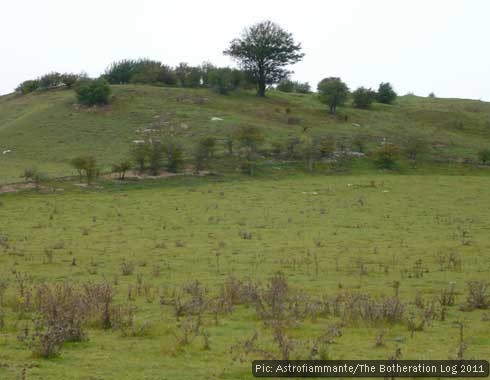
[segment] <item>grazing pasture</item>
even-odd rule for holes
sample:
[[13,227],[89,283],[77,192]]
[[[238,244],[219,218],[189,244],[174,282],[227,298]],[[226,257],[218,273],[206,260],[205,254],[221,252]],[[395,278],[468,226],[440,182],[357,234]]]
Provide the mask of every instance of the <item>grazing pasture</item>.
[[[490,292],[488,285],[490,266],[490,197],[488,176],[400,175],[381,174],[333,176],[296,174],[288,176],[230,177],[173,177],[153,181],[125,182],[102,180],[88,189],[66,181],[49,184],[59,191],[48,193],[29,191],[0,196],[0,379],[13,379],[246,379],[251,378],[251,360],[261,358],[387,359],[399,349],[404,359],[490,358]],[[46,333],[63,323],[72,334],[49,343]]]

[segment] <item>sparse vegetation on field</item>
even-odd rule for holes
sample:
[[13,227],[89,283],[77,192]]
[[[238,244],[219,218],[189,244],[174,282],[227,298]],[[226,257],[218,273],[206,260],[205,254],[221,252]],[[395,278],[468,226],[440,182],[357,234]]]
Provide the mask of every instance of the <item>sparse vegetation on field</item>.
[[[55,195],[31,192],[4,195],[0,221],[0,329],[2,336],[2,375],[16,374],[29,362],[26,376],[55,379],[73,372],[72,360],[77,360],[80,377],[98,376],[109,370],[116,376],[151,376],[162,371],[178,378],[180,368],[192,354],[192,364],[211,374],[220,369],[222,378],[248,377],[250,360],[255,357],[283,359],[338,359],[356,353],[357,358],[384,359],[400,348],[406,357],[449,358],[486,357],[487,319],[490,297],[484,269],[490,264],[483,248],[488,242],[484,204],[490,200],[481,187],[486,185],[487,177],[438,176],[436,187],[432,176],[371,175],[315,177],[305,173],[275,179],[262,175],[240,180],[221,178],[173,178],[136,184],[129,182],[121,189],[117,181],[97,180],[105,189],[94,191],[64,183],[65,191]],[[124,362],[138,361],[142,368],[114,367],[110,361],[99,361],[96,367],[91,364],[105,349]],[[210,363],[207,354],[219,363],[232,359],[224,370]],[[464,320],[464,337],[456,325]],[[454,194],[455,185],[465,197]]]
[[224,52],[237,61],[241,68],[217,67],[208,61],[194,67],[184,62],[172,67],[154,59],[126,59],[112,63],[100,77],[54,72],[20,83],[15,93],[0,98],[0,239],[0,377],[27,379],[131,379],[140,378],[239,379],[249,378],[251,359],[461,359],[470,358],[488,359],[490,307],[488,214],[489,104],[479,101],[398,96],[390,82],[381,83],[376,92],[363,86],[351,91],[339,77],[325,77],[313,94],[309,84],[292,80],[288,68],[305,56],[291,34],[270,20],[249,26]]

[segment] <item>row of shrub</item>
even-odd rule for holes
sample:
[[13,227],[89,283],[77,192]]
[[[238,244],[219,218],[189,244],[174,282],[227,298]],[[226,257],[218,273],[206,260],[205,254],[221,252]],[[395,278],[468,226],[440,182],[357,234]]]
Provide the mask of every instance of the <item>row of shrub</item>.
[[[181,63],[174,68],[159,61],[147,59],[125,59],[111,64],[100,78],[91,81],[85,74],[80,74],[51,72],[33,80],[24,81],[17,87],[16,91],[25,94],[38,90],[46,90],[59,88],[76,89],[81,84],[83,89],[78,92],[80,103],[88,105],[107,103],[110,90],[105,81],[109,84],[126,84],[130,83],[195,88],[201,87],[210,88],[221,94],[227,94],[232,91],[241,88],[254,88],[255,84],[250,76],[246,71],[225,67],[217,67],[210,63],[204,63],[198,66],[191,66],[186,63]],[[374,101],[387,104],[391,104],[397,96],[390,83],[381,83],[377,92],[361,86],[350,94],[348,86],[337,77],[324,78],[317,86],[321,101],[330,107],[330,112],[335,113],[336,107],[343,105],[348,97],[352,96],[353,107],[368,109]],[[287,78],[280,81],[275,89],[284,92],[307,93],[311,92],[310,84],[291,80]],[[97,94],[88,94],[89,89]]]
[[[128,171],[134,168],[141,173],[147,172],[152,175],[158,175],[162,169],[172,172],[179,172],[187,161],[192,164],[194,171],[211,170],[212,159],[217,158],[218,147],[221,142],[226,156],[238,158],[243,173],[253,175],[260,159],[270,158],[304,163],[307,170],[312,171],[315,162],[326,159],[336,168],[341,168],[345,159],[354,156],[353,152],[361,153],[366,156],[380,169],[395,170],[401,158],[406,158],[414,167],[421,155],[428,152],[430,146],[422,137],[410,136],[400,144],[382,143],[369,152],[366,148],[369,141],[368,136],[356,135],[348,142],[338,141],[332,136],[326,135],[313,138],[307,135],[291,138],[283,142],[272,142],[268,148],[261,148],[264,138],[260,130],[252,126],[247,126],[238,129],[223,140],[212,137],[202,137],[194,146],[192,150],[186,152],[182,143],[174,139],[157,140],[149,139],[133,145],[129,158],[113,164],[112,171],[120,180],[124,180]],[[80,156],[71,160],[71,165],[78,173],[80,181],[86,180],[89,184],[100,175],[101,171],[94,156]],[[34,168],[26,168],[20,177],[37,185],[48,179],[47,175]],[[490,148],[483,148],[477,152],[477,163],[490,166]]]
[[377,91],[375,91],[370,88],[360,87],[351,93],[348,87],[340,78],[334,77],[330,77],[322,80],[318,85],[318,90],[320,101],[329,106],[329,110],[332,114],[336,113],[336,108],[345,104],[350,95],[352,99],[352,104],[355,108],[366,109],[370,108],[371,104],[376,101],[380,103],[391,104],[396,100],[397,95],[390,83],[381,83]]
[[52,72],[44,75],[36,79],[31,80],[27,80],[18,85],[17,89],[15,90],[23,94],[27,94],[33,92],[37,90],[48,90],[56,88],[64,87],[69,89],[74,87],[75,84],[79,81],[88,77],[84,74],[62,73],[56,72]]
[[290,93],[300,93],[304,94],[311,93],[311,87],[308,82],[304,82],[294,81],[289,79],[285,79],[281,81],[280,81],[276,87],[276,90],[283,92]]
[[110,89],[109,84],[142,84],[196,88],[201,87],[210,88],[220,94],[226,95],[230,92],[240,88],[249,89],[255,86],[244,71],[227,67],[217,67],[209,63],[198,66],[190,66],[184,62],[173,68],[158,61],[146,59],[138,60],[124,60],[112,63],[103,75],[96,79],[91,79],[83,74],[77,74],[52,72],[33,80],[25,80],[15,90],[25,95],[38,90],[47,90],[63,88],[74,89],[77,93],[79,103],[85,105],[103,105],[109,102]]
[[[146,84],[187,87],[191,88],[204,87],[213,88],[218,92],[224,94],[241,87],[254,87],[248,76],[244,71],[227,67],[217,67],[208,62],[198,66],[191,66],[186,63],[181,63],[175,67],[168,66],[158,61],[146,59],[130,60],[128,59],[112,63],[100,77],[110,84]],[[18,85],[15,91],[25,94],[39,90],[46,90],[58,88],[73,88],[77,82],[89,79],[85,74],[51,72],[33,80],[27,80]]]
[[16,90],[24,95],[36,91],[57,89],[61,88],[74,89],[77,95],[78,102],[83,105],[91,106],[94,105],[103,105],[108,103],[111,91],[108,83],[104,78],[92,79],[88,78],[85,74],[80,74],[51,72],[33,80],[27,80],[18,85]]
[[224,94],[241,87],[255,87],[249,77],[244,71],[227,67],[217,67],[210,63],[204,63],[199,66],[191,66],[186,63],[181,63],[174,68],[159,61],[147,59],[142,59],[134,60],[126,59],[111,64],[102,77],[112,84],[129,84],[127,83],[161,85],[193,88],[202,87],[206,87],[214,89],[218,92]]
[[[320,95],[320,100],[329,106],[331,113],[335,113],[337,106],[341,106],[345,104],[346,100],[350,97],[352,98],[352,104],[355,108],[368,109],[373,102],[377,102],[387,104],[391,104],[396,100],[397,95],[390,83],[381,83],[376,91],[370,88],[360,87],[350,93],[348,86],[339,78],[335,77],[330,77],[322,80],[318,85],[318,91]],[[286,79],[279,82],[275,90],[288,93],[301,93],[305,94],[311,92],[310,84]]]
[[[269,158],[304,163],[306,170],[312,171],[315,163],[321,161],[334,165],[350,157],[367,155],[379,169],[394,169],[402,155],[414,164],[418,161],[419,157],[428,150],[428,144],[420,136],[411,136],[403,142],[403,146],[387,143],[383,143],[370,152],[365,151],[369,142],[369,137],[361,135],[354,136],[348,143],[336,140],[333,136],[328,135],[320,136],[310,136],[307,132],[283,142],[272,142],[268,148],[262,148],[265,139],[261,130],[254,126],[244,126],[237,128],[224,139],[219,139],[209,136],[200,138],[191,150],[185,151],[184,146],[179,140],[172,137],[153,137],[133,143],[130,153],[130,157],[113,165],[112,171],[118,174],[118,179],[125,179],[126,172],[134,168],[141,173],[147,172],[151,175],[159,175],[161,171],[177,172],[183,169],[185,161],[190,162],[195,171],[209,170],[220,144],[222,148],[221,153],[236,159],[242,172],[250,175],[254,174],[259,161]],[[78,171],[81,181],[84,177],[89,184],[98,175],[99,171],[94,157],[79,157],[72,160],[72,166]]]
[[[321,161],[327,162],[335,168],[351,157],[356,156],[367,156],[379,169],[392,170],[397,168],[402,157],[415,166],[421,156],[429,151],[429,144],[420,136],[412,135],[397,144],[384,142],[367,152],[367,146],[370,141],[368,136],[356,135],[348,142],[336,140],[333,136],[327,135],[314,137],[304,133],[297,137],[293,137],[283,142],[272,142],[268,148],[261,147],[265,140],[261,130],[254,126],[243,126],[234,130],[230,135],[223,139],[217,139],[213,137],[204,137],[197,141],[192,150],[186,152],[182,143],[174,138],[167,138],[160,140],[154,138],[145,140],[133,145],[131,151],[131,157],[113,165],[112,171],[118,174],[119,179],[124,180],[126,172],[134,167],[141,173],[147,172],[152,175],[157,175],[164,169],[170,172],[177,172],[183,169],[186,156],[196,172],[212,168],[212,159],[216,158],[219,144],[224,148],[224,155],[237,158],[242,172],[246,174],[253,175],[260,160],[268,158],[304,163],[306,170],[312,171],[315,163]],[[78,170],[81,180],[83,175],[89,183],[98,173],[97,166],[93,157],[73,159],[72,165]],[[490,149],[483,149],[478,152],[478,162],[486,165],[490,164]]]

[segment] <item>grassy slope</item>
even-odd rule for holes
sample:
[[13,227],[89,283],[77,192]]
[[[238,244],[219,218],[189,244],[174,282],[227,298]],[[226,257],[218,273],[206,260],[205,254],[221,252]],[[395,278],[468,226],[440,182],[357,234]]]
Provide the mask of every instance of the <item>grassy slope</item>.
[[[24,193],[3,195],[0,210],[0,232],[8,237],[9,247],[0,251],[0,277],[12,282],[7,299],[15,296],[14,271],[29,274],[36,281],[109,281],[118,276],[117,303],[126,303],[128,284],[136,284],[138,273],[157,293],[170,294],[184,283],[197,279],[212,293],[217,293],[228,274],[263,281],[279,269],[286,274],[293,289],[307,292],[315,297],[330,296],[347,289],[375,294],[393,294],[392,283],[400,280],[400,297],[405,302],[413,304],[417,290],[427,303],[451,282],[455,282],[457,293],[456,305],[448,308],[445,322],[437,320],[411,338],[405,324],[371,326],[347,326],[329,352],[333,359],[385,359],[399,346],[405,359],[444,359],[455,355],[457,343],[457,320],[465,321],[466,358],[490,359],[489,322],[482,319],[483,311],[461,312],[457,306],[465,301],[467,280],[488,279],[490,241],[488,211],[481,205],[490,203],[487,177],[425,176],[395,176],[387,175],[330,177],[305,175],[276,180],[263,178],[243,180],[200,178],[177,178],[146,183],[119,185],[102,182],[105,190],[85,191],[65,183],[65,192],[54,194]],[[142,296],[136,298],[138,324],[148,321],[152,326],[147,337],[124,337],[118,332],[89,329],[89,341],[65,345],[61,358],[46,360],[33,358],[29,349],[15,338],[29,317],[19,321],[18,313],[6,307],[6,327],[0,334],[0,379],[15,379],[23,366],[28,366],[27,379],[103,379],[108,380],[159,379],[251,379],[249,362],[233,362],[228,349],[238,341],[250,337],[256,329],[259,333],[259,344],[277,353],[269,332],[257,318],[253,308],[237,307],[232,315],[220,317],[216,326],[212,315],[206,315],[203,324],[210,335],[211,351],[203,351],[200,336],[174,357],[171,353],[175,343],[176,322],[172,306],[160,306],[157,297],[150,302]],[[331,317],[302,321],[288,330],[289,334],[304,341],[317,335],[338,319]],[[462,258],[462,271],[441,271],[437,257],[452,252]],[[428,272],[421,278],[409,278],[401,272],[411,269],[419,258]],[[134,275],[121,276],[120,265],[125,260],[137,264]],[[383,328],[386,332],[386,346],[374,348],[375,337]],[[460,229],[468,230],[471,245],[461,245]],[[45,249],[54,251],[53,263],[46,263]],[[312,255],[318,256],[319,275],[314,274]],[[239,236],[240,231],[252,232],[253,239],[245,240]],[[163,269],[160,277],[151,276],[155,265]],[[360,265],[365,267],[366,275],[360,275]],[[377,188],[368,187],[373,179]],[[219,268],[215,259],[220,251]]]
[[[74,106],[75,100],[73,91],[55,91],[19,96],[11,95],[0,97],[0,150],[11,149],[13,153],[0,156],[0,183],[16,181],[24,168],[35,166],[51,175],[61,175],[72,174],[68,161],[76,155],[93,153],[107,170],[114,161],[127,157],[131,141],[141,137],[136,130],[144,128],[156,128],[171,129],[189,145],[197,136],[210,134],[220,138],[226,136],[232,126],[247,123],[263,127],[269,141],[280,140],[299,134],[303,125],[309,127],[313,134],[332,134],[341,139],[347,139],[358,133],[370,136],[373,145],[384,137],[394,141],[402,140],[409,133],[416,132],[426,137],[434,145],[431,154],[440,158],[459,157],[473,158],[480,147],[490,144],[490,103],[468,100],[419,98],[414,96],[402,97],[392,106],[376,104],[368,111],[344,107],[339,113],[349,116],[347,122],[341,117],[330,117],[314,95],[285,94],[272,92],[267,99],[259,99],[250,93],[239,93],[226,97],[217,95],[206,89],[195,90],[126,85],[113,87],[114,98],[111,106],[101,110],[79,110]],[[289,106],[293,115],[302,119],[302,126],[295,126],[286,124],[285,110]],[[213,123],[210,119],[214,116],[222,117],[224,121]]]
[[[427,302],[454,280],[458,292],[455,306],[448,308],[446,321],[435,320],[433,325],[411,338],[405,324],[371,327],[349,325],[331,349],[332,358],[385,358],[400,346],[404,358],[444,359],[455,354],[457,342],[456,320],[464,320],[468,358],[490,359],[489,322],[483,319],[484,311],[462,312],[457,308],[465,299],[467,280],[487,279],[490,266],[487,210],[482,205],[489,204],[488,177],[467,175],[477,174],[465,167],[457,169],[467,177],[435,175],[433,166],[416,169],[424,177],[374,174],[367,163],[359,163],[357,176],[305,175],[278,165],[269,166],[256,178],[175,178],[158,181],[120,184],[101,181],[102,189],[86,191],[68,183],[55,183],[66,191],[50,195],[33,192],[0,195],[0,236],[8,239],[8,246],[0,250],[0,278],[10,282],[6,303],[15,303],[14,271],[28,274],[36,281],[111,281],[118,275],[117,303],[125,303],[128,284],[136,285],[138,273],[155,293],[169,294],[191,279],[197,279],[214,294],[229,274],[264,281],[277,270],[285,272],[293,289],[317,296],[338,294],[340,288],[377,294],[392,294],[392,281],[401,281],[400,297],[412,306],[417,290]],[[107,167],[116,160],[127,157],[130,141],[139,138],[138,128],[170,128],[189,145],[200,135],[225,136],[233,125],[248,123],[263,127],[270,142],[298,135],[302,127],[285,123],[286,106],[315,134],[331,134],[343,139],[359,132],[371,136],[373,145],[383,137],[397,141],[413,131],[423,134],[433,143],[432,157],[474,157],[476,150],[490,143],[490,104],[477,101],[402,97],[395,106],[374,105],[370,112],[343,107],[340,115],[348,115],[348,121],[329,116],[313,96],[272,93],[265,101],[245,92],[222,98],[209,91],[138,86],[115,86],[112,106],[99,110],[77,110],[73,92],[57,91],[18,97],[0,97],[0,150],[12,149],[11,155],[0,155],[0,183],[16,180],[23,169],[34,165],[55,176],[72,173],[67,161],[76,155],[92,153]],[[172,306],[159,306],[158,296],[150,303],[142,296],[136,298],[138,324],[148,321],[152,325],[147,337],[123,338],[119,332],[89,329],[89,342],[65,344],[60,358],[49,360],[34,359],[29,348],[15,337],[30,318],[5,307],[6,327],[0,331],[0,378],[15,379],[23,367],[28,367],[28,379],[153,379],[250,378],[250,363],[232,363],[229,352],[230,346],[259,330],[260,344],[274,350],[270,335],[251,308],[238,307],[233,314],[221,317],[217,326],[209,314],[203,324],[210,335],[211,351],[203,351],[200,336],[175,357],[169,353],[175,345],[176,324]],[[304,341],[324,331],[336,318],[301,321],[287,332]],[[440,271],[438,255],[457,254],[463,261],[462,271]],[[411,270],[419,258],[428,272],[421,278],[409,278],[401,272]],[[136,263],[135,274],[121,277],[120,264],[125,260]],[[387,329],[386,346],[374,348],[374,337],[382,329]],[[470,245],[461,245],[461,230],[469,231]],[[318,256],[319,276],[313,270],[312,255]],[[252,232],[252,240],[240,239],[239,231]],[[157,278],[151,274],[156,265],[163,271]],[[47,263],[46,252],[53,252],[53,263]],[[224,121],[211,122],[213,116],[223,117]],[[368,274],[360,275],[361,266]],[[368,186],[374,180],[378,187]]]

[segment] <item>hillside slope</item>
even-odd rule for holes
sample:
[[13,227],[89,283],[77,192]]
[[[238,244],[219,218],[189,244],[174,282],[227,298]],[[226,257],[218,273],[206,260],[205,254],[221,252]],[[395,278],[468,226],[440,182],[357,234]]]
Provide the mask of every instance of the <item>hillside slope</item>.
[[[400,97],[395,105],[374,104],[371,110],[360,110],[347,106],[340,109],[338,116],[327,115],[325,106],[319,103],[314,94],[307,95],[270,92],[266,99],[259,99],[247,91],[227,96],[220,96],[207,89],[190,89],[124,85],[113,87],[112,105],[102,109],[85,109],[77,107],[74,92],[63,90],[30,94],[26,96],[10,95],[0,97],[0,151],[11,150],[6,154],[0,154],[0,183],[16,181],[25,168],[34,166],[51,175],[65,175],[73,173],[68,161],[77,155],[94,154],[105,169],[112,163],[127,156],[131,142],[142,137],[144,129],[164,129],[181,138],[185,144],[191,145],[199,136],[208,135],[223,139],[235,125],[252,124],[263,128],[268,143],[296,136],[307,126],[314,135],[331,134],[348,145],[351,137],[358,134],[365,135],[372,146],[385,139],[401,144],[408,134],[418,133],[431,143],[430,157],[440,160],[474,158],[479,148],[490,145],[490,103],[472,100],[419,98],[414,96]],[[302,120],[299,125],[288,123],[288,113],[290,118]],[[213,121],[212,117],[220,117],[222,121]]]

